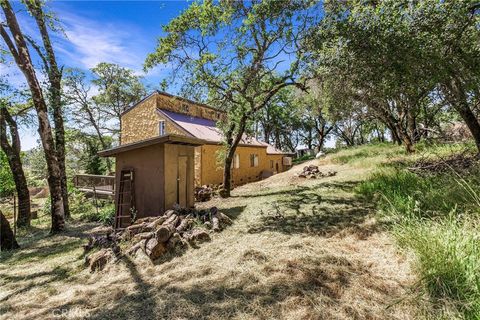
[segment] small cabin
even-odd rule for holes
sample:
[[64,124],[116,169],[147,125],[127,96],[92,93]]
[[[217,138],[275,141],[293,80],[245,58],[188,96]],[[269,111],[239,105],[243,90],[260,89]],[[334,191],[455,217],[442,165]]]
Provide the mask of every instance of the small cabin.
[[116,172],[115,177],[115,197],[116,209],[115,228],[122,228],[128,226],[134,218],[162,215],[166,210],[171,209],[177,204],[181,207],[189,208],[194,206],[194,190],[195,176],[194,153],[195,147],[202,146],[203,142],[201,139],[170,134],[123,145],[99,152],[100,157],[115,157]]

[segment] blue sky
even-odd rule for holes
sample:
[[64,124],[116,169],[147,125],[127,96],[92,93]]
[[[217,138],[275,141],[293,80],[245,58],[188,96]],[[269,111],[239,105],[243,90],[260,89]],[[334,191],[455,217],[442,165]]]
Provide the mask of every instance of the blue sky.
[[[158,66],[147,73],[143,73],[143,64],[147,55],[155,50],[158,37],[163,35],[162,27],[190,5],[190,1],[54,1],[47,1],[47,7],[59,20],[64,33],[51,33],[55,51],[60,65],[82,69],[86,71],[101,62],[115,63],[134,70],[138,74],[143,76],[145,84],[152,89],[158,87],[161,80],[169,76],[171,70],[169,66]],[[28,16],[23,7],[17,0],[14,4],[15,9],[23,9],[16,12],[23,32],[32,36],[40,42],[37,29],[32,18]],[[24,78],[13,63],[5,65],[0,63],[0,75],[8,75],[9,82],[17,87],[25,83]],[[21,128],[22,150],[29,150],[39,144],[36,128]],[[281,56],[285,63],[284,68],[289,68],[289,58]],[[171,93],[179,93],[173,88],[168,88]],[[39,60],[32,51],[34,59]]]
[[[162,35],[162,26],[166,24],[189,5],[189,1],[49,1],[46,6],[54,13],[61,22],[65,35],[53,35],[54,46],[59,62],[67,67],[74,67],[87,70],[100,62],[106,62],[115,63],[132,69],[139,74],[144,76],[144,82],[151,87],[156,87],[162,79],[170,74],[168,66],[158,67],[145,74],[141,68],[148,53],[154,51],[158,37]],[[18,86],[25,82],[15,65],[0,65],[0,74],[8,75],[9,82]],[[21,130],[22,150],[27,150],[37,145],[38,136],[34,128]],[[30,34],[35,34],[35,27],[32,20],[22,11],[17,13],[24,32]],[[13,5],[21,7],[18,2]]]

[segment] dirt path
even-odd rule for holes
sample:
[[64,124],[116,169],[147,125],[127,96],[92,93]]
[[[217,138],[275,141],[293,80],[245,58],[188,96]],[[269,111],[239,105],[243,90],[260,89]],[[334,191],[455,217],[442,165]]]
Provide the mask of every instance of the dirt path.
[[[81,251],[73,248],[69,254],[49,254],[49,261],[21,260],[15,268],[0,267],[0,272],[8,277],[0,285],[7,294],[0,294],[0,318],[50,318],[56,310],[75,311],[90,319],[228,319],[407,319],[415,317],[414,308],[409,303],[409,290],[414,280],[407,260],[397,253],[390,237],[378,227],[369,206],[355,198],[352,189],[368,173],[363,169],[329,164],[324,162],[321,170],[338,170],[337,176],[318,180],[304,180],[294,176],[304,165],[260,182],[237,188],[230,199],[216,199],[202,205],[206,207],[214,205],[235,219],[234,225],[214,236],[212,241],[154,265],[147,262],[126,260],[98,274],[89,274],[81,267]],[[39,246],[48,244],[40,242]]]

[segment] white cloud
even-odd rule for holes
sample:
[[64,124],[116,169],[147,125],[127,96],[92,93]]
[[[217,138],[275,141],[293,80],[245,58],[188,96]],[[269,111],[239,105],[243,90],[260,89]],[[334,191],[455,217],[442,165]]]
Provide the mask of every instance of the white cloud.
[[58,39],[59,46],[57,46],[58,51],[61,52],[65,65],[74,66],[85,68],[91,68],[101,62],[106,62],[115,63],[123,66],[128,67],[140,72],[143,61],[145,57],[143,51],[141,42],[136,35],[135,28],[130,26],[108,23],[104,23],[77,16],[67,12],[58,13],[63,23],[65,32],[67,39]]

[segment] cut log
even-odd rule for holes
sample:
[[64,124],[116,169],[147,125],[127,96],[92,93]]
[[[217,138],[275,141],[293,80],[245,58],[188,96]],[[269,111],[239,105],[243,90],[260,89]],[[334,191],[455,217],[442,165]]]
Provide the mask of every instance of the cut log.
[[155,236],[155,232],[141,232],[143,233],[136,234],[133,239],[136,241],[142,240],[149,239]]
[[165,222],[167,218],[164,216],[160,216],[162,217],[158,217],[154,220],[148,224],[148,228],[154,230],[160,225]]
[[153,217],[148,217],[140,218],[134,221],[133,225],[144,224],[142,223],[147,223],[147,224],[157,219],[159,217],[157,217],[151,216]]
[[112,259],[113,259],[114,255],[113,251],[110,249],[101,249],[101,250],[90,255],[86,257],[86,263],[87,263],[89,267],[91,272],[99,271],[103,270],[106,264]]
[[167,210],[164,214],[164,216],[168,218],[174,214],[176,212],[173,210]]
[[211,240],[209,235],[205,230],[197,229],[192,229],[188,234],[184,235],[184,237],[187,241],[192,242],[197,242],[199,243]]
[[176,214],[172,214],[168,219],[163,222],[163,225],[177,224],[176,223],[178,220],[178,216]]
[[142,232],[143,228],[147,226],[147,224],[148,223],[144,222],[143,223],[131,225],[124,230],[130,234],[130,237],[132,237],[136,234]]
[[167,249],[170,251],[174,250],[175,248],[179,246],[183,246],[184,244],[183,240],[179,233],[174,233],[170,238],[167,243]]
[[215,214],[214,217],[213,215],[211,219],[212,225],[212,230],[216,232],[219,232],[220,230],[220,223],[218,218]]
[[219,211],[216,214],[216,215],[222,224],[229,225],[231,225],[233,222],[230,217],[229,217],[225,214]]
[[158,228],[155,233],[155,237],[157,241],[162,242],[166,242],[172,235],[176,230],[172,223],[168,225],[163,225]]
[[145,248],[145,252],[147,255],[151,260],[155,260],[157,259],[164,254],[167,250],[166,244],[162,242],[160,242],[156,239],[154,238],[150,238],[146,243]]
[[145,245],[147,240],[141,240],[141,241],[137,243],[128,249],[126,252],[127,255],[131,255],[131,256],[135,255],[137,251],[141,249],[141,250],[145,251]]
[[181,222],[176,228],[177,232],[181,233],[189,229],[192,223],[192,222],[191,218],[184,218]]

